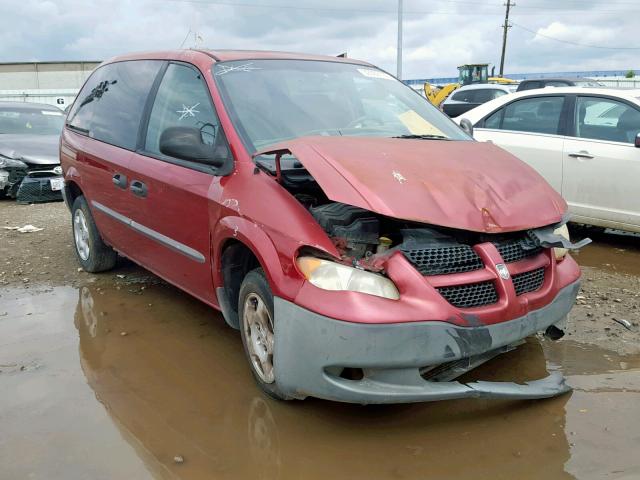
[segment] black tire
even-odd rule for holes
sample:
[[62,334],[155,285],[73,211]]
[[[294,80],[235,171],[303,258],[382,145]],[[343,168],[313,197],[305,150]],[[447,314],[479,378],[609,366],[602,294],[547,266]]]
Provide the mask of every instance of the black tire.
[[264,303],[268,311],[272,324],[273,333],[275,333],[275,324],[273,296],[264,272],[260,267],[249,272],[245,277],[240,288],[238,307],[240,331],[244,350],[247,359],[253,376],[256,382],[263,391],[272,398],[280,400],[290,400],[280,390],[275,379],[271,382],[265,382],[258,371],[251,354],[248,344],[251,340],[249,336],[247,325],[247,318],[245,315],[245,306],[248,297],[257,295]]
[[[111,247],[105,244],[99,232],[85,198],[81,195],[76,198],[72,205],[71,214],[72,231],[76,256],[83,269],[88,272],[95,273],[110,270],[116,265],[118,255]],[[74,223],[78,209],[82,212],[85,220],[88,233],[88,238],[85,240],[88,245],[88,254],[87,258],[82,258],[79,249],[74,228]]]

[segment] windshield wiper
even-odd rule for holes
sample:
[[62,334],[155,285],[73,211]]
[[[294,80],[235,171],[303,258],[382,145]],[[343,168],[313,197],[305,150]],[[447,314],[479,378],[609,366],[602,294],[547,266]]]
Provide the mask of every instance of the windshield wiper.
[[437,140],[449,140],[449,138],[445,136],[441,135],[431,134],[406,134],[404,135],[393,136],[390,138],[411,139],[416,139]]

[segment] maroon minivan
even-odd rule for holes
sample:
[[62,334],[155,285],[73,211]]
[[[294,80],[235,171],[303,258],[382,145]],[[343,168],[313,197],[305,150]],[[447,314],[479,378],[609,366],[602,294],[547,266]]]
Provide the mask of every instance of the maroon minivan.
[[59,146],[65,181],[64,195],[71,212],[76,255],[85,271],[96,272],[112,269],[120,253],[222,312],[228,324],[239,330],[253,375],[264,392],[281,399],[302,399],[308,396],[358,403],[412,402],[466,397],[537,398],[553,396],[569,390],[560,374],[524,384],[480,381],[462,384],[454,378],[521,343],[526,336],[545,330],[557,334],[578,292],[580,270],[566,250],[582,246],[569,241],[565,202],[532,168],[490,143],[478,143],[423,98],[383,70],[358,60],[275,52],[182,50],[121,56],[102,63],[87,80],[68,115]]

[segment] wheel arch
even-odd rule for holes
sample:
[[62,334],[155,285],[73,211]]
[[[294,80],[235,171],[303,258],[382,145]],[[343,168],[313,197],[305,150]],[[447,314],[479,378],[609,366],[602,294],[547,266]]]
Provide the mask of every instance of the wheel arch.
[[72,180],[66,180],[65,185],[63,189],[63,197],[66,204],[69,210],[71,210],[74,202],[78,197],[84,194],[80,186],[76,181]]
[[273,295],[283,295],[290,297],[285,292],[289,289],[285,288],[286,276],[278,252],[273,242],[259,225],[245,218],[234,216],[229,216],[221,220],[216,226],[212,235],[212,261],[213,281],[219,305],[228,324],[234,328],[238,328],[238,304],[240,288],[242,281],[248,272],[260,266],[263,270]]

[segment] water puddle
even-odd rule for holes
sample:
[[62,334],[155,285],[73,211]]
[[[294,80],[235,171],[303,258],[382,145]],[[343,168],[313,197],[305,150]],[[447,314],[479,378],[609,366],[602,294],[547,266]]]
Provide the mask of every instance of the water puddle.
[[580,265],[599,269],[605,271],[640,276],[640,234],[607,230],[607,233],[599,233],[592,230],[583,230],[578,228],[575,232],[575,238],[589,237],[593,242],[573,255]]
[[427,404],[365,407],[313,400],[283,403],[264,397],[253,383],[237,332],[227,327],[217,312],[171,287],[158,285],[130,290],[91,286],[78,290],[62,287],[36,294],[6,289],[0,294],[0,478],[324,479],[507,479],[636,478],[640,477],[640,356],[630,357],[568,341],[556,343],[531,339],[521,348],[487,364],[472,374],[478,378],[520,380],[541,377],[547,368],[562,370],[576,390],[570,394],[550,400],[517,402],[478,400],[451,401]]

